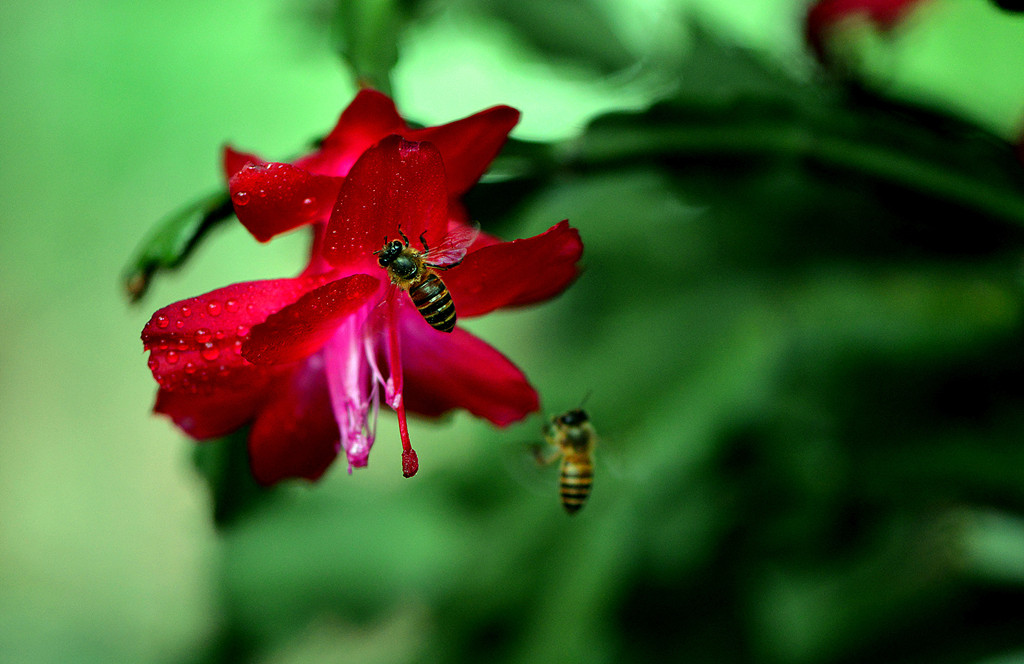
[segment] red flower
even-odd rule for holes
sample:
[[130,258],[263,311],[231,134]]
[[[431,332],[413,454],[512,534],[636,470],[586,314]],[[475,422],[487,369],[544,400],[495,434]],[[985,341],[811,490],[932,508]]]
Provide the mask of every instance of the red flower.
[[[466,166],[450,169],[440,146],[391,136],[359,157],[344,180],[325,232],[320,234],[312,263],[320,266],[297,278],[240,283],[157,310],[142,332],[144,347],[152,352],[149,364],[160,387],[155,408],[197,439],[216,437],[251,422],[250,455],[254,476],[268,484],[289,477],[319,478],[343,447],[351,467],[364,466],[375,437],[376,414],[381,398],[397,412],[406,476],[416,473],[417,463],[406,429],[406,409],[433,417],[459,407],[502,427],[537,409],[538,397],[521,371],[491,346],[457,326],[451,334],[435,330],[423,319],[406,293],[392,286],[373,253],[404,232],[418,249],[420,238],[432,247],[462,223],[448,214],[451,195],[465,187]],[[460,320],[500,308],[540,302],[562,292],[575,277],[582,248],[578,233],[563,221],[539,236],[509,243],[479,236],[459,265],[440,273],[451,294]]]
[[343,179],[363,152],[387,136],[397,134],[411,141],[429,141],[439,149],[444,159],[451,212],[457,218],[465,218],[458,198],[477,181],[503,145],[509,132],[518,121],[519,112],[509,106],[498,106],[442,126],[411,130],[398,114],[394,104],[388,97],[374,90],[362,90],[342,114],[337,124],[317,150],[293,163],[269,163],[254,155],[225,148],[223,161],[236,213],[243,225],[260,241],[267,241],[275,235],[309,223],[324,223],[328,220]]
[[910,11],[924,0],[819,0],[809,8],[806,20],[806,38],[810,46],[820,60],[827,61],[826,42],[832,32],[849,22],[855,20],[868,21],[881,31],[889,31],[903,20]]

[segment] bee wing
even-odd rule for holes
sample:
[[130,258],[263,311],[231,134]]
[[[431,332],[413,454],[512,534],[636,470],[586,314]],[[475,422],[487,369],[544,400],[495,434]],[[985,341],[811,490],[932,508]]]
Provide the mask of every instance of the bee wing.
[[550,446],[543,442],[533,441],[520,441],[503,445],[502,460],[506,470],[516,483],[527,488],[534,495],[556,495],[558,460],[561,456],[556,448]]
[[467,253],[469,247],[480,233],[480,225],[475,222],[469,225],[461,225],[451,230],[440,243],[425,253],[423,257],[430,267],[435,268],[446,269],[454,266],[461,262]]

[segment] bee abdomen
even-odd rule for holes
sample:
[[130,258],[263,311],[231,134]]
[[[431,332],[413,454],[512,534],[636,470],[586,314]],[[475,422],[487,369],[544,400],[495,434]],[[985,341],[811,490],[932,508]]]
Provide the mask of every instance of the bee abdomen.
[[431,273],[422,281],[409,290],[409,294],[413,302],[426,321],[437,330],[444,332],[450,332],[454,329],[456,322],[456,311],[450,293],[440,278],[435,274]]
[[563,506],[569,514],[573,514],[583,507],[591,492],[593,481],[593,466],[588,462],[564,459],[561,468],[560,493]]

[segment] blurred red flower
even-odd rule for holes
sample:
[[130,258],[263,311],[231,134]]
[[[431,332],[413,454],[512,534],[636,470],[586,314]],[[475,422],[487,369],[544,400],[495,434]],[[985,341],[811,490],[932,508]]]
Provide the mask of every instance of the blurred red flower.
[[807,43],[821,61],[827,61],[827,52],[826,43],[831,33],[851,21],[867,21],[883,32],[890,30],[901,22],[916,5],[922,4],[925,0],[820,0],[811,5],[807,13],[805,25]]

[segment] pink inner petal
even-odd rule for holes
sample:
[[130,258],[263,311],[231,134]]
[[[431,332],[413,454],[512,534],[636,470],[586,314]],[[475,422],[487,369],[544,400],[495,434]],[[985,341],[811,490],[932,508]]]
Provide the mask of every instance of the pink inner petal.
[[373,377],[378,373],[373,335],[367,324],[368,319],[374,314],[374,304],[368,304],[359,309],[342,322],[324,348],[325,363],[331,403],[340,432],[341,444],[345,450],[351,473],[352,467],[366,467],[369,453],[374,441],[377,417],[379,385]]

